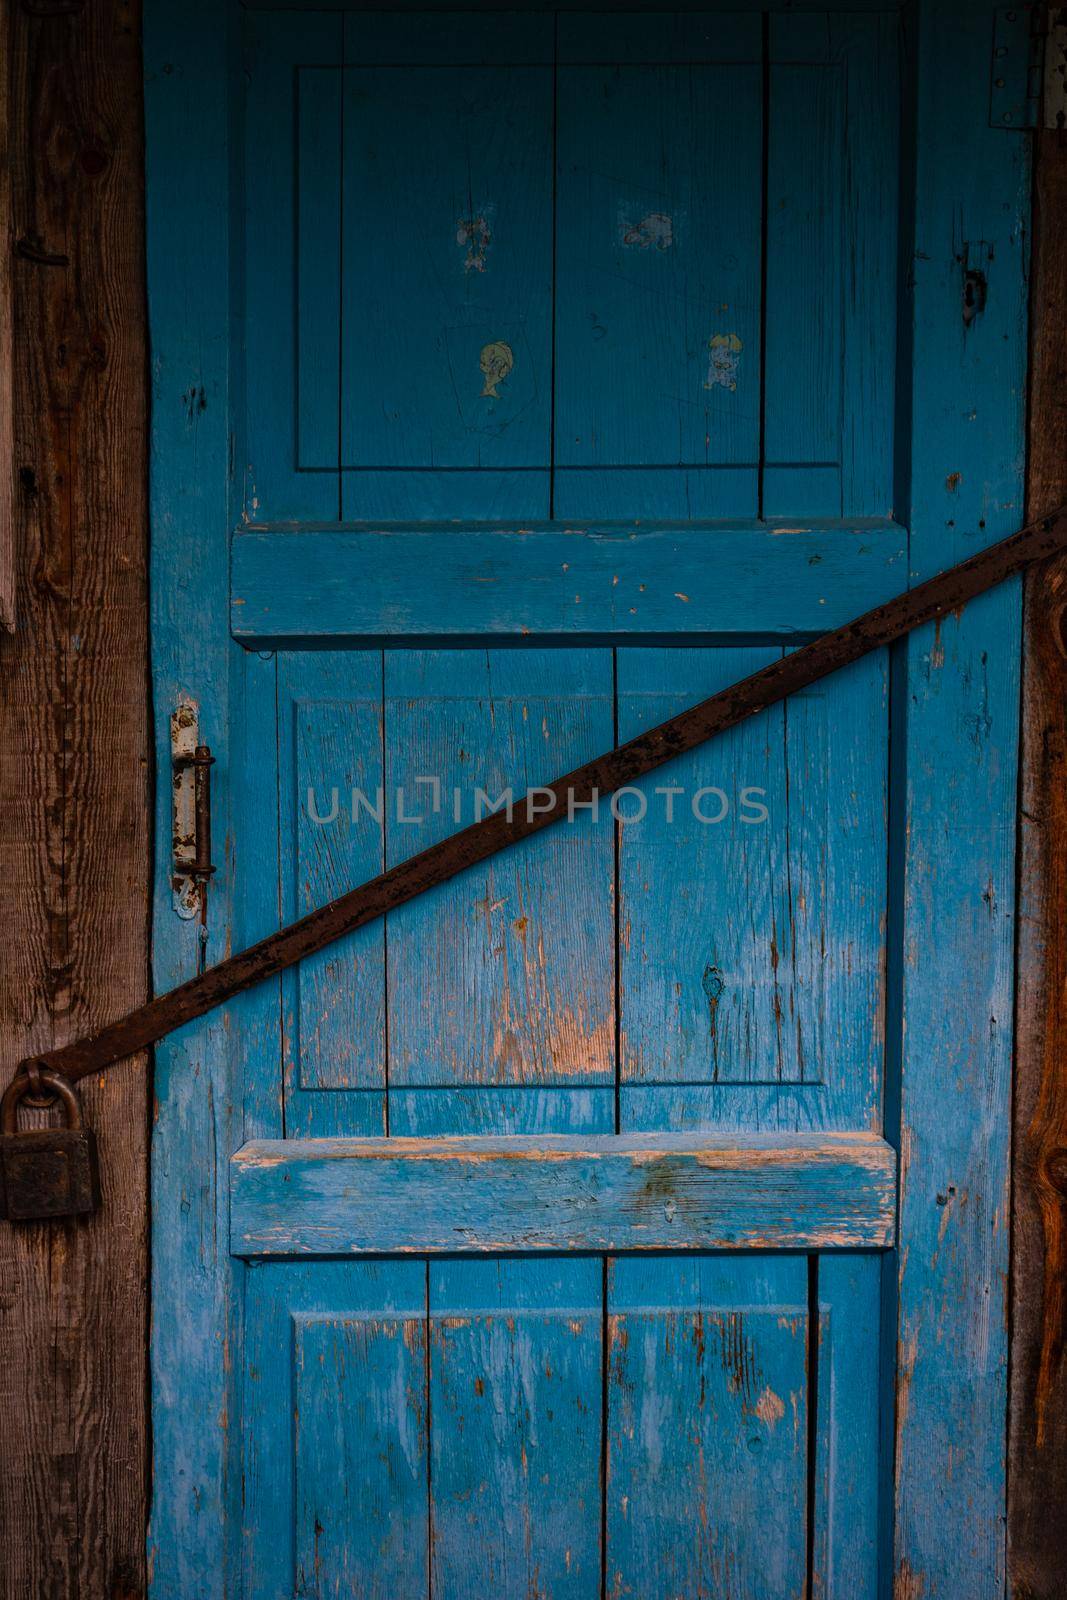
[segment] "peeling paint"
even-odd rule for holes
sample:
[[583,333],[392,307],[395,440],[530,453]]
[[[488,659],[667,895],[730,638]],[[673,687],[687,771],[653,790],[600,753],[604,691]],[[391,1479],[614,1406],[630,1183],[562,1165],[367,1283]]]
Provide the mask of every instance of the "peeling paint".
[[661,212],[649,212],[636,223],[631,223],[625,218],[620,219],[620,230],[623,246],[645,250],[653,248],[664,252],[673,245],[673,220],[670,216]]
[[756,1416],[769,1427],[773,1429],[785,1414],[785,1405],[779,1395],[768,1385],[761,1392],[754,1408]]
[[480,355],[480,367],[484,381],[481,393],[481,398],[499,398],[498,386],[510,375],[514,365],[514,355],[510,345],[503,341],[493,341],[483,346]]
[[736,390],[743,342],[736,333],[715,333],[708,339],[709,361],[707,374],[704,384],[705,390],[721,387],[732,392]]
[[465,250],[463,265],[465,273],[475,272],[484,273],[486,269],[486,260],[493,236],[489,220],[486,214],[479,214],[471,217],[458,219],[456,226],[456,243]]

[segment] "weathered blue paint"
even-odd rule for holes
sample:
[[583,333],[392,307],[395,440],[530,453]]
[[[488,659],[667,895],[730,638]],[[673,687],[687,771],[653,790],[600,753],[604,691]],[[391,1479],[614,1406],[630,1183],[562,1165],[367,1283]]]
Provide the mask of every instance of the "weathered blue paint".
[[892,1243],[897,1162],[890,1146],[876,1135],[830,1134],[811,1135],[529,1135],[506,1138],[291,1139],[249,1142],[232,1158],[231,1247],[239,1255],[528,1251],[880,1247]]
[[232,623],[234,638],[247,645],[379,639],[398,643],[408,637],[507,636],[520,640],[546,636],[603,635],[622,640],[650,635],[793,635],[828,631],[900,592],[906,583],[906,533],[891,521],[862,520],[816,526],[708,525],[486,528],[441,527],[396,529],[238,530],[232,544]]
[[[281,836],[287,843],[281,886],[281,915],[287,922],[326,902],[349,885],[377,875],[385,866],[381,831],[360,825],[361,813],[353,817],[351,797],[354,790],[373,803],[383,783],[384,763],[380,730],[382,673],[380,652],[323,652],[284,655],[279,659],[277,693],[278,801]],[[378,922],[282,975],[285,1132],[292,1137],[379,1133],[385,1131],[386,1038],[385,926]]]
[[[299,1594],[767,1597],[1002,1596],[1005,1211],[1018,596],[1007,589],[892,654],[873,657],[659,774],[640,821],[600,812],[472,873],[183,1032],[158,1050],[155,1149],[153,1596],[256,1600]],[[902,24],[892,5],[681,3],[670,13],[420,8],[419,18],[342,4],[172,5],[148,5],[149,264],[154,363],[153,528],[154,682],[160,717],[155,981],[168,985],[467,821],[473,787],[525,789],[1009,530],[1018,520],[1024,309],[1025,139],[986,126],[991,8],[921,0]],[[216,754],[217,857],[204,938],[171,912],[166,714],[189,696]],[[726,794],[730,819],[709,827],[688,805],[695,789]],[[986,309],[963,328],[963,271],[986,273]],[[684,789],[670,825],[658,790]]]
[[[232,399],[229,363],[230,43],[228,23],[211,0],[184,6],[150,5],[145,22],[149,309],[152,329],[151,592],[157,783],[153,983],[159,991],[195,974],[203,953],[212,962],[224,955],[231,927],[230,872],[213,885],[207,944],[202,953],[197,925],[174,917],[170,869],[169,711],[186,697],[200,705],[203,733],[219,758],[213,785],[216,836],[221,846],[232,833],[230,668],[239,651],[227,647],[218,609],[226,606],[226,549],[217,532],[232,514],[228,465]],[[226,1158],[244,1135],[235,1104],[225,1016],[218,1014],[160,1043],[155,1052],[152,1188],[154,1217],[152,1285],[152,1428],[154,1472],[148,1554],[153,1600],[222,1599],[231,1591],[233,1545],[239,1534],[235,1447],[239,1442],[232,1364],[228,1357],[239,1321],[239,1267],[230,1260],[227,1244]],[[191,571],[195,570],[197,603],[190,608]]]
[[767,1262],[757,1257],[614,1261],[609,1277],[608,1516],[608,1593],[636,1592],[660,1600],[721,1592],[769,1600],[805,1592],[807,1396],[807,1272],[802,1256]]
[[514,1260],[430,1262],[428,1275],[432,1465],[430,1518],[433,1546],[430,1594],[456,1600],[489,1590],[520,1596],[541,1593],[574,1600],[599,1592],[603,1349],[602,1264],[595,1259],[558,1255],[545,1261]]
[[[901,1235],[898,1317],[894,1574],[900,1599],[1001,1595],[1004,1585],[1009,1140],[1020,593],[1015,581],[969,605],[961,617],[913,635],[901,649],[906,662],[901,913],[902,1052],[900,1062]],[[911,525],[911,569],[919,580],[1005,534],[1022,520],[1028,237],[1028,140],[988,127],[988,90],[982,78],[990,47],[993,7],[952,2],[922,9],[908,35],[915,92],[914,239],[910,241],[905,367],[911,372],[902,511]],[[967,327],[963,319],[964,273],[978,269],[988,283],[985,308]],[[919,1063],[937,1060],[933,1076]]]

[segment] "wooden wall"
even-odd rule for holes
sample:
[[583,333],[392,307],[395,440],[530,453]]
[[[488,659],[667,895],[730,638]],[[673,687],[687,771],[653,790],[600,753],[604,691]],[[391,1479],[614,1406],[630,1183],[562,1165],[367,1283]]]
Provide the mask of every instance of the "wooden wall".
[[[14,305],[14,438],[11,465],[3,459],[1,491],[14,479],[15,634],[0,638],[0,1068],[5,1081],[19,1056],[79,1034],[145,997],[148,979],[149,792],[147,655],[146,378],[140,9],[138,0],[10,0],[5,15],[12,221],[2,260]],[[89,1223],[0,1230],[0,1594],[7,1600],[129,1600],[145,1591],[148,1079],[143,1060],[86,1086],[85,1105],[101,1142],[106,1207]]]

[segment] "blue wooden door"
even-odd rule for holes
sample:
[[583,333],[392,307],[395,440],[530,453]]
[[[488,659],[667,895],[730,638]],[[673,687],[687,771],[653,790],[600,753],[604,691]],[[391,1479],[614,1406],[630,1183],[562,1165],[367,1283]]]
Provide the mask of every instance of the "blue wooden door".
[[[342,1596],[775,1600],[998,1593],[1001,1478],[1003,1107],[1010,996],[1014,592],[1004,591],[946,630],[856,666],[307,961],[161,1048],[155,1151],[155,1595]],[[155,670],[158,709],[191,700],[219,759],[216,827],[226,858],[198,919],[179,918],[170,886],[168,784],[162,781],[156,978],[162,985],[280,925],[934,571],[1014,523],[1022,335],[1022,137],[990,129],[982,96],[957,95],[966,138],[988,146],[987,177],[936,225],[949,138],[929,68],[945,36],[982,64],[990,11],[762,8],[630,12],[176,7],[155,0],[148,36],[150,275],[156,355]],[[985,296],[976,326],[960,310],[976,270]],[[928,292],[907,262],[939,263]]]

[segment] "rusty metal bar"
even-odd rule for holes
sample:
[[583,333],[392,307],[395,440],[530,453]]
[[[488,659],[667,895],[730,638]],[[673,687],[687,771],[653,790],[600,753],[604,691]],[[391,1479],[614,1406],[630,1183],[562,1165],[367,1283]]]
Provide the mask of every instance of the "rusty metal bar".
[[33,1061],[76,1081],[142,1049],[242,992],[490,857],[574,813],[572,808],[639,780],[667,762],[923,624],[947,616],[1030,564],[1067,548],[1066,506],[842,627],[827,634],[531,794],[510,812],[498,810],[90,1035],[20,1064],[20,1073]]

